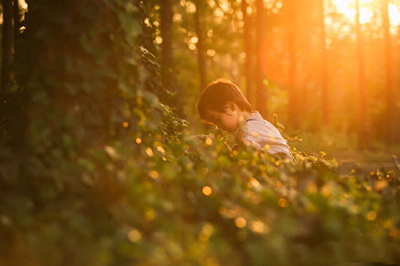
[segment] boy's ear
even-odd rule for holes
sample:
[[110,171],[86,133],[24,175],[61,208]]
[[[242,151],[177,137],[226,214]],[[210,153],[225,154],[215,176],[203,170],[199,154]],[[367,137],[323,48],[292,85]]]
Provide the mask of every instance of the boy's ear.
[[225,110],[226,112],[231,113],[235,112],[236,108],[235,109],[235,104],[232,102],[228,101],[225,105]]

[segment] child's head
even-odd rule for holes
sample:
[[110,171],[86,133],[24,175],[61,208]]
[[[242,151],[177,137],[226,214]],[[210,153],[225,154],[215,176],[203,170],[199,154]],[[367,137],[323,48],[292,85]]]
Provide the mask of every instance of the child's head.
[[233,83],[227,80],[220,79],[210,83],[201,93],[197,105],[197,110],[202,120],[209,123],[217,124],[215,121],[215,113],[224,113],[228,112],[229,116],[230,111],[235,112],[237,108],[239,112],[251,112],[251,106],[244,95],[237,86]]

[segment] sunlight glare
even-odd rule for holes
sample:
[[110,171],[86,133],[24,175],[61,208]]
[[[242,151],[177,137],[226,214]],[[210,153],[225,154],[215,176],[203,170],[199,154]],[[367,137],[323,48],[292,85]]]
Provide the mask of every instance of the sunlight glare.
[[[333,3],[339,13],[343,14],[346,18],[350,19],[354,19],[356,15],[355,4],[355,0],[351,1],[333,0]],[[360,24],[364,24],[372,21],[374,13],[372,9],[373,5],[370,4],[375,0],[360,0]],[[390,23],[392,27],[400,25],[400,12],[396,5],[389,3],[389,8],[388,12],[389,12]]]
[[[355,7],[355,1],[354,1],[333,0],[333,3],[339,13],[343,14],[346,18],[351,19],[355,19],[356,13],[357,13]],[[373,12],[371,9],[371,5],[367,6],[365,5],[367,5],[373,1],[374,0],[360,0],[360,23],[363,24],[370,22],[373,16]]]
[[392,4],[389,4],[389,16],[391,25],[396,25],[396,26],[400,25],[400,12],[396,6]]
[[367,23],[367,22],[371,21],[371,19],[373,16],[373,10],[372,12],[369,8],[363,7],[364,8],[360,8],[360,23],[363,24]]

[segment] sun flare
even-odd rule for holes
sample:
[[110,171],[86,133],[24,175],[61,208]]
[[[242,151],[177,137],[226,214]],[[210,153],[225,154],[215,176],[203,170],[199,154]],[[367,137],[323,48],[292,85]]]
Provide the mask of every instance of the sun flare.
[[[343,14],[346,18],[350,20],[355,19],[356,13],[355,4],[355,0],[351,1],[333,0],[333,3],[339,13]],[[363,24],[371,22],[373,18],[374,12],[374,7],[372,4],[378,0],[360,0],[360,23]],[[392,26],[396,26],[400,25],[400,12],[397,6],[393,5],[394,4],[389,4],[389,14],[390,22]]]
[[393,4],[389,4],[389,14],[390,22],[391,24],[396,26],[400,25],[400,12],[398,8],[394,5]]

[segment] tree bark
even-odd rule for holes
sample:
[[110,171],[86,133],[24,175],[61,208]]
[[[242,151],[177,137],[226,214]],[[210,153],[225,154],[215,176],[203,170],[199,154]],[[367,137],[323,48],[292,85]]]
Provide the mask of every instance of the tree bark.
[[162,42],[161,47],[161,75],[163,84],[165,87],[170,89],[172,85],[173,54],[172,41],[172,37],[173,15],[172,4],[171,0],[162,0],[161,3],[160,16],[161,14],[161,24],[160,22]]
[[256,54],[256,89],[257,93],[256,102],[256,106],[261,115],[266,116],[267,114],[267,88],[264,83],[264,76],[261,59],[262,61],[263,46],[265,34],[265,30],[266,30],[264,17],[265,15],[264,4],[263,0],[257,0],[256,3],[257,16],[256,21],[257,19],[256,34]]
[[360,18],[360,9],[359,0],[356,0],[356,28],[357,50],[358,72],[358,146],[361,148],[368,146],[367,127],[367,118],[368,120],[366,101],[366,92],[365,69],[363,49],[363,38],[361,29]]
[[385,118],[386,128],[385,127],[386,134],[385,139],[387,144],[394,144],[396,141],[396,133],[398,125],[396,102],[396,95],[393,84],[392,65],[392,53],[390,31],[390,25],[389,16],[388,12],[389,6],[388,0],[382,0],[382,16],[384,37],[385,57],[385,67],[386,89],[386,120]]
[[321,33],[320,37],[321,49],[321,78],[322,100],[322,122],[324,126],[328,126],[330,122],[330,112],[329,108],[330,104],[329,98],[328,81],[328,61],[326,45],[326,35],[324,19],[324,0],[319,0],[320,10],[320,25]]
[[173,6],[174,0],[164,0],[159,3],[161,4],[160,13],[161,18],[160,29],[162,39],[161,50],[161,80],[162,84],[166,90],[169,95],[165,101],[169,106],[176,108],[177,114],[184,118],[184,114],[182,106],[181,97],[179,97],[180,92],[174,77],[174,60],[173,37]]
[[14,38],[16,38],[18,36],[19,32],[19,30],[21,18],[19,6],[19,4],[18,0],[13,0],[13,11],[14,29]]
[[288,0],[287,12],[288,32],[288,52],[289,56],[288,77],[288,84],[289,88],[288,95],[289,99],[288,104],[288,109],[289,123],[292,128],[298,128],[299,124],[298,118],[299,116],[298,95],[296,85],[297,66],[296,49],[296,8],[295,6],[296,0]]
[[206,65],[204,49],[204,43],[202,29],[201,20],[203,12],[203,8],[204,2],[201,0],[197,0],[195,1],[196,11],[194,15],[195,17],[195,28],[196,34],[198,38],[197,47],[197,55],[199,74],[200,90],[204,89],[206,85]]
[[[12,152],[12,156],[8,158],[6,156],[5,161],[11,159],[11,163],[7,163],[4,167],[8,167],[12,169],[19,169],[15,173],[17,177],[22,173],[23,165],[27,156],[26,136],[27,122],[27,92],[20,82],[14,81],[19,85],[17,90],[12,89],[14,82],[13,75],[16,71],[11,67],[15,60],[16,40],[19,29],[18,29],[20,18],[18,0],[3,0],[3,16],[2,57],[2,74],[0,100],[0,150],[4,149]],[[19,76],[15,74],[15,80]]]
[[13,0],[3,0],[3,25],[2,48],[2,75],[1,94],[3,95],[10,91],[11,85],[11,67],[12,61],[13,39]]
[[253,103],[254,99],[253,74],[254,73],[252,69],[253,63],[253,55],[252,42],[250,30],[251,29],[250,20],[248,15],[247,10],[248,5],[246,0],[241,0],[241,8],[243,16],[243,39],[244,49],[246,56],[244,67],[245,76],[246,84],[246,92],[247,98],[251,105],[255,104]]

